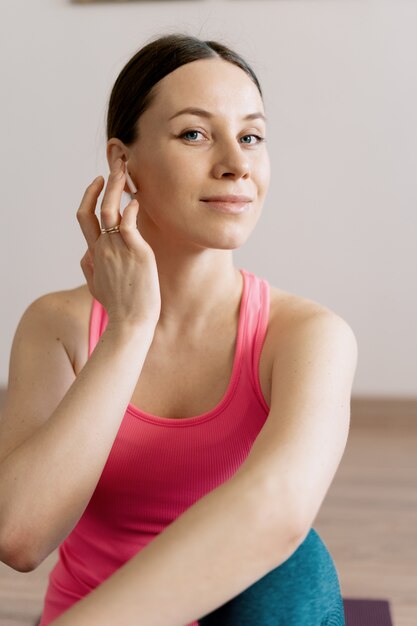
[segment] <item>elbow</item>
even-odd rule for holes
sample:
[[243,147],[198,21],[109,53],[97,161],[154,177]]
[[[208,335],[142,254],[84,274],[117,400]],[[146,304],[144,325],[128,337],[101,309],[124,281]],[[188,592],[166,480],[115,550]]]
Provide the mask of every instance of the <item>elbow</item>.
[[26,573],[33,571],[37,568],[41,561],[34,558],[30,550],[27,549],[25,542],[17,540],[12,533],[4,533],[0,539],[0,561],[4,563],[16,571]]
[[291,547],[298,547],[305,538],[309,531],[306,526],[303,519],[289,507],[286,510],[285,507],[280,513],[275,515],[274,522],[275,520],[275,526],[274,530],[271,530],[271,535],[276,539],[278,533],[287,539],[287,544]]
[[4,563],[16,571],[23,573],[26,573],[34,571],[38,565],[37,563],[30,559],[26,553],[17,551],[16,552],[4,550],[2,545],[0,551],[0,561]]
[[259,526],[258,553],[263,559],[263,563],[268,571],[271,571],[283,563],[290,558],[303,542],[308,533],[303,525],[299,522],[298,518],[292,515],[290,510],[285,507],[285,503],[282,501],[282,508],[279,513],[267,507],[264,508],[264,524]]
[[281,545],[295,548],[299,546],[305,538],[310,529],[303,511],[301,507],[299,507],[292,491],[281,484],[279,489],[276,485],[272,487],[267,487],[263,493],[262,503],[259,507],[262,520],[260,525],[264,532],[264,536]]

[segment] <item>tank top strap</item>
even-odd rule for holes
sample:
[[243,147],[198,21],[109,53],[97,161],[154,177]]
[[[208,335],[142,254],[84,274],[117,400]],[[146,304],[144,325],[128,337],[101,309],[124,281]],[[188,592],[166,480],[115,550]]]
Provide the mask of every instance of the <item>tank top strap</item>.
[[259,277],[251,272],[244,270],[246,274],[248,286],[247,299],[245,310],[245,331],[242,344],[242,367],[240,379],[241,390],[239,392],[239,396],[245,395],[244,388],[248,389],[248,382],[253,394],[254,392],[262,407],[269,414],[269,408],[264,398],[259,378],[259,366],[262,349],[264,345],[269,320],[270,308],[270,287],[268,281],[264,278]]
[[108,321],[108,316],[106,310],[100,302],[93,298],[93,302],[90,314],[89,329],[89,346],[88,357],[90,357],[96,346],[99,341],[101,335],[104,331],[107,325]]

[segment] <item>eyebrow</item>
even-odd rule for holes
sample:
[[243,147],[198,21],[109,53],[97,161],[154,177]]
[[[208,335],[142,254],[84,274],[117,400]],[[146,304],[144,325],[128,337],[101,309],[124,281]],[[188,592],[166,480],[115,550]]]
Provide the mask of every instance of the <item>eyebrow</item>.
[[[206,110],[195,107],[188,107],[183,109],[176,113],[171,117],[170,116],[169,121],[180,115],[188,113],[197,116],[203,117],[210,118],[214,117],[214,115]],[[242,118],[243,120],[262,119],[266,122],[267,117],[260,112],[256,112],[247,115]]]

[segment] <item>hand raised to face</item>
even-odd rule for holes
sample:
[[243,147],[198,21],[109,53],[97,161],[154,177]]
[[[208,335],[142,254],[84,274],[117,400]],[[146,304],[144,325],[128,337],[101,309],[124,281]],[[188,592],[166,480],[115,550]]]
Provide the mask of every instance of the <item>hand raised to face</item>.
[[[115,324],[149,324],[155,326],[159,319],[161,303],[158,272],[153,250],[141,235],[136,225],[139,203],[135,198],[129,202],[121,215],[120,205],[126,179],[124,163],[119,158],[110,173],[101,205],[100,224],[95,212],[98,198],[103,188],[104,180],[100,175],[86,189],[77,213],[77,219],[87,243],[88,248],[80,263],[90,291],[94,298],[102,303],[108,313],[109,321]],[[119,228],[117,232],[103,233],[101,229],[108,229],[116,226]]]

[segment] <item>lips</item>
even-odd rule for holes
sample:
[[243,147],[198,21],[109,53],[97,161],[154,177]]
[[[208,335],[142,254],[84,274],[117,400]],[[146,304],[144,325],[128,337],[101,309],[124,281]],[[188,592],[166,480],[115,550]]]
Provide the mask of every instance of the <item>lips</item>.
[[243,195],[220,195],[216,196],[213,196],[200,199],[206,202],[214,202],[235,203],[245,203],[253,201],[249,196]]
[[[252,200],[246,200],[247,196],[232,196],[232,200],[230,200],[230,196],[212,196],[216,199],[209,198],[211,199],[202,200],[207,206],[210,210],[219,212],[224,213],[235,214],[240,213],[244,213],[249,210],[249,207]],[[217,200],[216,198],[221,198],[221,200]],[[238,199],[240,198],[245,198],[242,200]],[[227,197],[227,200],[223,199]]]

